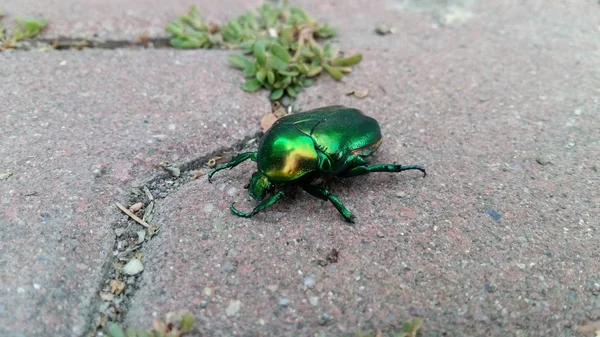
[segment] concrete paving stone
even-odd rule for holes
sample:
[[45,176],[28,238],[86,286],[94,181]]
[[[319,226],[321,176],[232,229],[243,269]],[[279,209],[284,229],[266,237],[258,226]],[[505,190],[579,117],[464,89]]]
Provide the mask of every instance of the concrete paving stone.
[[[425,179],[416,173],[378,174],[330,182],[329,187],[357,217],[357,224],[349,227],[331,205],[298,190],[250,220],[236,217],[227,209],[233,200],[241,211],[254,207],[243,188],[255,168],[250,162],[216,174],[211,185],[204,178],[185,185],[162,204],[156,220],[164,228],[144,249],[145,272],[125,319],[128,326],[149,327],[152,317],[185,307],[197,314],[199,336],[311,336],[322,331],[332,337],[353,333],[357,328],[389,331],[400,327],[400,322],[416,316],[425,317],[423,336],[578,336],[577,326],[600,318],[597,286],[600,282],[598,242],[600,127],[597,117],[600,100],[600,65],[597,23],[590,14],[595,3],[568,6],[564,3],[480,2],[468,6],[468,21],[457,27],[443,27],[435,19],[391,6],[365,6],[384,2],[334,2],[299,1],[353,36],[339,41],[350,50],[364,50],[365,60],[341,82],[323,78],[301,95],[298,104],[303,110],[333,104],[353,105],[380,120],[385,141],[372,160],[381,163],[423,164],[429,172]],[[380,18],[398,25],[396,34],[378,37],[371,30]],[[363,100],[345,94],[353,89],[369,89],[369,96]],[[320,266],[334,248],[339,252],[339,262]]]
[[227,65],[225,52],[155,50],[149,51],[114,51],[87,50],[79,52],[24,52],[0,53],[0,173],[13,172],[11,176],[0,183],[0,336],[80,336],[88,327],[91,312],[98,310],[90,305],[97,295],[103,263],[112,252],[114,240],[110,223],[123,216],[113,204],[131,188],[144,183],[152,177],[163,173],[156,165],[160,162],[185,163],[251,136],[259,129],[258,117],[271,110],[267,96],[245,94],[240,88],[241,74]]
[[134,41],[143,34],[149,38],[162,38],[167,37],[164,28],[167,23],[186,13],[192,5],[196,5],[199,11],[207,22],[222,23],[248,10],[256,8],[260,1],[236,0],[228,0],[217,6],[214,1],[206,0],[192,0],[160,1],[150,0],[134,1],[118,0],[98,1],[78,0],[44,1],[22,0],[4,0],[1,6],[6,15],[5,22],[11,22],[13,17],[30,15],[45,17],[48,21],[48,26],[40,36],[42,38],[76,38],[103,41],[109,40],[116,41],[125,40]]

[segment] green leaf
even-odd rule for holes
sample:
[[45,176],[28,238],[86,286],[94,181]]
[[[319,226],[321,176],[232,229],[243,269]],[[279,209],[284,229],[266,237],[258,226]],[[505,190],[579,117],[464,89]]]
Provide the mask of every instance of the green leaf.
[[165,31],[173,35],[183,35],[184,33],[183,28],[179,22],[171,22],[165,26]]
[[354,65],[359,63],[362,59],[362,54],[358,53],[345,58],[339,59],[332,61],[332,65],[335,66],[343,66],[345,67]]
[[281,75],[295,77],[299,75],[299,73],[295,71],[290,71],[280,70],[278,71]]
[[255,41],[245,41],[240,44],[240,46],[242,49],[244,53],[249,54],[247,53],[252,53],[254,42]]
[[313,82],[313,81],[309,79],[305,79],[302,84],[303,84],[304,87],[308,87],[312,86]]
[[150,337],[147,332],[146,332],[142,330],[137,332],[138,337]]
[[309,72],[309,68],[304,64],[300,64],[295,64],[296,68],[299,72],[303,74],[307,74]]
[[341,80],[343,76],[342,72],[337,68],[335,67],[333,67],[327,64],[323,64],[323,67],[331,76],[333,78],[336,80]]
[[318,66],[314,67],[311,67],[309,71],[306,75],[308,76],[306,77],[313,77],[321,73],[322,69],[322,67]]
[[189,332],[192,328],[195,322],[195,318],[194,316],[191,312],[187,312],[182,316],[181,328],[183,332]]
[[257,65],[254,63],[252,63],[252,64],[243,70],[244,74],[244,76],[248,77],[252,77],[255,76],[256,73],[258,69],[257,70]]
[[129,337],[137,337],[137,334],[135,330],[131,328],[128,328],[126,331],[126,336]]
[[283,95],[284,90],[280,88],[278,89],[277,89],[271,93],[270,98],[272,100],[276,100],[280,99]]
[[267,58],[265,50],[265,41],[263,40],[258,40],[254,43],[253,50],[254,56],[255,56],[259,64],[264,66],[266,63]]
[[303,10],[299,8],[291,8],[290,11],[290,22],[296,24],[304,24],[312,22],[312,20],[308,14]]
[[257,79],[253,78],[254,79],[249,79],[245,81],[243,85],[243,89],[248,92],[254,92],[260,89],[262,85]]
[[278,44],[272,44],[271,46],[271,50],[272,54],[276,56],[278,58],[287,63],[289,63],[291,59],[291,57],[287,50],[280,45]]
[[267,72],[264,68],[259,70],[256,73],[256,79],[262,84],[264,83],[267,75]]
[[293,87],[289,86],[291,87],[287,87],[286,92],[287,90],[288,95],[292,97],[296,97],[296,93],[297,94]]
[[318,29],[316,31],[316,35],[320,38],[331,38],[336,36],[337,35],[337,31],[333,28],[329,27],[328,24],[324,24],[323,26],[318,27]]
[[269,70],[267,73],[267,77],[268,83],[272,85],[273,84],[275,80],[275,76],[273,71]]
[[268,60],[267,65],[274,69],[278,70],[279,71],[283,71],[287,70],[288,66],[288,63],[276,57],[270,57]]
[[282,84],[285,86],[289,85],[292,81],[292,78],[288,76],[287,76],[282,80]]
[[230,64],[237,68],[242,69],[242,70],[254,66],[253,62],[248,58],[245,56],[238,54],[230,54],[228,58]]
[[108,329],[108,334],[112,337],[126,337],[125,334],[125,333],[120,325],[112,322]]
[[283,26],[281,29],[281,34],[280,32],[281,38],[285,43],[289,45],[290,44],[294,41],[293,34],[293,27],[291,26]]
[[323,56],[326,58],[331,58],[332,54],[331,49],[331,44],[330,42],[326,42],[323,48]]

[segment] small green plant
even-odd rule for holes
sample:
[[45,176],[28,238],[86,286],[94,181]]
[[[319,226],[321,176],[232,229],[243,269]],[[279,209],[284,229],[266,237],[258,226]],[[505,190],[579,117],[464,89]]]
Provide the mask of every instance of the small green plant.
[[153,325],[153,329],[143,330],[136,331],[136,330],[129,328],[124,330],[118,323],[111,323],[106,332],[109,337],[179,337],[192,330],[195,320],[194,315],[188,311],[182,310],[182,311],[167,313],[165,322],[154,318]]
[[363,60],[360,53],[347,56],[332,48],[330,39],[336,36],[336,31],[326,24],[322,25],[316,22],[302,9],[289,7],[286,0],[282,5],[275,6],[265,3],[255,13],[247,12],[221,26],[205,23],[195,7],[191,8],[188,14],[169,24],[165,28],[171,35],[170,44],[176,48],[216,48],[241,49],[243,54],[235,53],[230,55],[228,60],[231,65],[243,71],[246,80],[241,87],[248,92],[253,92],[263,88],[269,90],[271,100],[278,100],[285,95],[295,97],[305,87],[312,85],[312,79],[325,71],[336,80],[342,79],[343,75],[352,71],[351,67]]
[[[45,19],[32,17],[24,17],[20,18],[15,18],[15,27],[8,31],[4,26],[0,26],[0,51],[6,49],[19,47],[19,42],[25,39],[34,37],[46,26],[47,22]],[[3,16],[3,11],[0,9],[0,20]]]

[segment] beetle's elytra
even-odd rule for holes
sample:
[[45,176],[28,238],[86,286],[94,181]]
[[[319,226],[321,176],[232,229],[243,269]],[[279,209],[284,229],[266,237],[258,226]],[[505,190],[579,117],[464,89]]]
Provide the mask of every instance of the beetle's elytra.
[[[233,202],[230,207],[233,213],[242,217],[249,217],[272,205],[280,199],[291,185],[298,185],[311,195],[324,200],[329,200],[348,222],[353,222],[354,217],[338,198],[325,189],[314,184],[319,178],[336,176],[341,177],[349,177],[363,175],[372,172],[400,172],[410,170],[419,170],[426,176],[426,170],[420,165],[368,164],[365,159],[378,149],[382,142],[380,127],[377,121],[356,109],[338,105],[325,107],[286,116],[278,119],[264,135],[259,144],[258,151],[240,153],[228,163],[219,165],[208,174],[209,182],[216,171],[232,168],[249,159],[257,163],[258,171],[253,174],[248,187],[249,196],[261,202],[250,212],[246,213],[236,210]],[[266,199],[265,194],[279,190]]]

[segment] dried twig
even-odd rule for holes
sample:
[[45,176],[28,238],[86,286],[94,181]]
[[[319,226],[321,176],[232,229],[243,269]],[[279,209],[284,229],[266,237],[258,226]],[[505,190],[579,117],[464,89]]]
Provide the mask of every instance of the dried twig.
[[130,217],[141,225],[145,227],[146,228],[151,228],[151,225],[150,225],[145,221],[141,219],[126,208],[121,204],[118,202],[116,202],[117,207],[119,208]]

